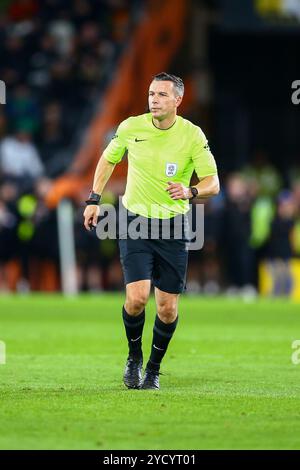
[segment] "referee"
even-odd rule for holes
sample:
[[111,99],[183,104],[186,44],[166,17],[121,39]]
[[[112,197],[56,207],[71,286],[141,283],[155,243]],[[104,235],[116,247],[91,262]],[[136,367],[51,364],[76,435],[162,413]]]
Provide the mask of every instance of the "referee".
[[[123,378],[125,385],[131,389],[159,389],[159,374],[160,366],[178,322],[178,300],[185,287],[188,254],[185,235],[180,239],[173,237],[175,220],[182,219],[189,209],[189,199],[215,196],[219,191],[219,183],[216,164],[204,134],[200,128],[177,114],[177,109],[182,101],[184,93],[184,84],[180,78],[166,73],[160,73],[153,78],[149,88],[148,102],[150,112],[142,115],[130,117],[120,123],[116,133],[102,155],[96,168],[92,190],[86,203],[84,214],[84,227],[89,230],[96,226],[100,210],[99,205],[102,192],[114,169],[115,165],[121,161],[124,154],[128,150],[128,171],[126,189],[122,199],[122,203],[127,213],[129,223],[135,216],[150,222],[154,220],[161,222],[169,221],[172,230],[169,239],[165,239],[159,224],[159,237],[155,239],[147,238],[136,239],[119,236],[120,257],[126,286],[126,297],[122,312],[129,350]],[[154,287],[157,312],[154,325],[151,353],[143,375],[142,337],[145,318],[145,307],[149,298],[152,280]],[[195,169],[199,181],[197,185],[190,187],[190,179]]]

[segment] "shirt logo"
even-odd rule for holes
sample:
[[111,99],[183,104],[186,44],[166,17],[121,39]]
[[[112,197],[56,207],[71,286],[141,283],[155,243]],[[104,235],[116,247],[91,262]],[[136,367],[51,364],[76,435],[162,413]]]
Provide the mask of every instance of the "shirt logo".
[[146,139],[141,139],[135,138],[135,142],[140,142],[148,140]]
[[177,164],[175,163],[166,163],[166,167],[165,172],[166,172],[166,176],[171,177],[171,176],[175,176],[177,172]]

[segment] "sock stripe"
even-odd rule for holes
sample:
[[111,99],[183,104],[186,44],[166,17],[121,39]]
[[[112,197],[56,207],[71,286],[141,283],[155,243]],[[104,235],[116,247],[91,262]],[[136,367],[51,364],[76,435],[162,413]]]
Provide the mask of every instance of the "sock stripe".
[[158,328],[155,324],[154,327],[154,331],[160,335],[167,338],[171,338],[173,335],[173,330],[171,333],[167,333]]
[[131,322],[129,322],[123,318],[123,321],[126,326],[126,327],[131,328],[135,328],[139,326],[144,325],[144,321],[145,321],[144,319],[139,321],[135,323]]

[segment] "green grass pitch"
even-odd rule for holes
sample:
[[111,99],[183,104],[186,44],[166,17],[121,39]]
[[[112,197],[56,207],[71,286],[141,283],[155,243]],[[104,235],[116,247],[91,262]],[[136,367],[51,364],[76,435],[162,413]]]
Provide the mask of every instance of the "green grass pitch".
[[[180,317],[178,327],[163,363],[160,391],[127,390],[121,382],[127,349],[121,316],[123,296],[106,294],[66,300],[59,296],[0,297],[0,340],[6,343],[6,364],[0,365],[0,449],[265,449],[300,449],[300,366],[292,363],[292,342],[300,337],[300,306],[284,300],[269,301],[259,300],[251,303],[223,298],[211,299],[183,296],[180,300]],[[145,360],[149,354],[155,308],[153,297],[146,309],[146,323],[143,343]]]

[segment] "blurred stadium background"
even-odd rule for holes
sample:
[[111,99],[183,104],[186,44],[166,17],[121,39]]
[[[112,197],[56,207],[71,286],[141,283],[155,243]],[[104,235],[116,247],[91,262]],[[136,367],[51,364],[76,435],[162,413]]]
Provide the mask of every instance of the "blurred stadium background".
[[[94,233],[87,233],[81,224],[84,201],[90,189],[96,162],[118,123],[129,115],[145,113],[147,105],[147,90],[151,77],[158,72],[167,71],[181,76],[185,81],[186,93],[180,114],[201,126],[207,135],[219,168],[222,190],[218,197],[205,202],[205,245],[200,252],[191,252],[187,286],[187,294],[263,296],[285,296],[300,300],[300,107],[292,103],[292,83],[299,78],[300,1],[296,0],[104,0],[0,0],[0,79],[6,84],[6,104],[0,105],[0,292],[94,292],[123,290],[123,281],[116,242],[109,240],[99,241]],[[68,202],[64,210],[72,210],[75,257],[74,283],[68,286],[61,274],[64,270],[59,248],[58,207],[63,208],[62,201]],[[115,203],[125,187],[126,160],[116,168],[103,197],[104,201]],[[72,249],[72,239],[64,232],[67,243]]]

